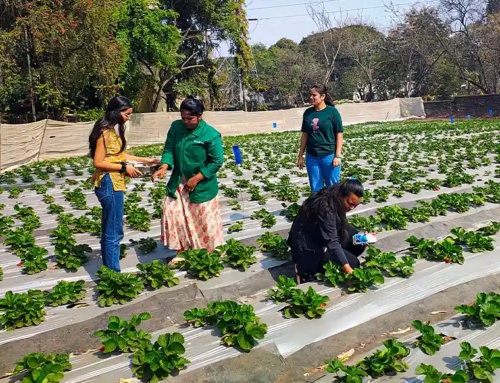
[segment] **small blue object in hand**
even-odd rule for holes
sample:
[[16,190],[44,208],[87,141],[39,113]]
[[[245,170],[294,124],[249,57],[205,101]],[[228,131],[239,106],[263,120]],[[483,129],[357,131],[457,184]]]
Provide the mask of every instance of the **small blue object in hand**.
[[242,157],[239,146],[234,146],[232,147],[235,158],[235,164],[238,165],[242,164]]

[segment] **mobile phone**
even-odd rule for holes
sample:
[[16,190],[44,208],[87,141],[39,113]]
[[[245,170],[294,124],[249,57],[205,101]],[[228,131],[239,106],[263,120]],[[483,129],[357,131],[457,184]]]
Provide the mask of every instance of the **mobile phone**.
[[371,244],[376,243],[377,239],[376,238],[376,233],[358,233],[353,236],[353,243],[354,245],[358,245]]

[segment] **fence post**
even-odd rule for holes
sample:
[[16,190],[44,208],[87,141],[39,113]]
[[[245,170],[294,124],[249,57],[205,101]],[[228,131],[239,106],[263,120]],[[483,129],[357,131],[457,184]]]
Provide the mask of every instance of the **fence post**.
[[45,119],[45,121],[43,133],[40,145],[38,152],[37,161],[35,162],[39,162],[40,161],[40,157],[41,151],[43,144],[47,127],[49,119]]

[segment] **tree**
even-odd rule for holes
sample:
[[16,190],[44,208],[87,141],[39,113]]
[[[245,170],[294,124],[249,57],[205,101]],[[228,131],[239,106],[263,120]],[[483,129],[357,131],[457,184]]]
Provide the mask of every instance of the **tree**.
[[50,0],[27,2],[19,0],[6,0],[0,6],[0,44],[2,51],[0,62],[0,91],[4,110],[18,101],[31,100],[32,116],[35,120],[37,113],[45,117],[61,118],[66,108],[79,108],[82,102],[98,107],[115,93],[115,81],[121,68],[124,53],[109,31],[114,24],[113,16],[119,5],[120,0],[97,0],[85,2],[78,0]]
[[500,12],[500,0],[488,0],[488,2],[486,8],[486,12],[489,16],[490,15],[496,14]]

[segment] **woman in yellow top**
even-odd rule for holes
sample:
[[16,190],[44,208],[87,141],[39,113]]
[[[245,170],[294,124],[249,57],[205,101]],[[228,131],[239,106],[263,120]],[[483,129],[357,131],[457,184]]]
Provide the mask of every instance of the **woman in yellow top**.
[[126,188],[125,177],[138,177],[143,174],[126,161],[135,161],[150,164],[160,163],[157,159],[136,157],[126,154],[125,123],[130,119],[132,112],[130,101],[124,97],[115,97],[108,104],[105,115],[96,122],[89,138],[90,153],[93,159],[96,170],[92,178],[95,185],[95,193],[102,207],[102,226],[101,253],[104,265],[113,270],[120,272],[120,243],[123,238],[124,192]]

